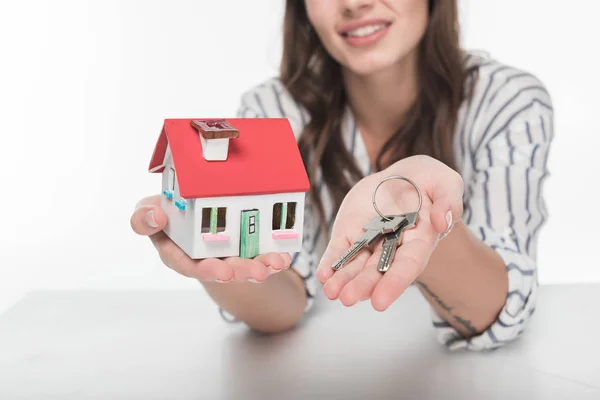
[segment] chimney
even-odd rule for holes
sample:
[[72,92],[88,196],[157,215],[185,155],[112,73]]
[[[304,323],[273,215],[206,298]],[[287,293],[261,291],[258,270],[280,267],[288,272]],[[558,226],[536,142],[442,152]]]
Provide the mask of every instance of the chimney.
[[230,139],[239,137],[239,131],[235,128],[227,121],[223,119],[217,119],[215,120],[192,120],[191,124],[199,133],[203,151],[204,158],[209,161],[223,161],[227,159]]

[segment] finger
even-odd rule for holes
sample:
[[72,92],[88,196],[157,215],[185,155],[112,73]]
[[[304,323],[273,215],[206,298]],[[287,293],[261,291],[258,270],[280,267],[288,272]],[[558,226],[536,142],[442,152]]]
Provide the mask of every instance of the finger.
[[[353,260],[341,269],[335,272],[333,276],[325,282],[323,289],[326,296],[331,300],[337,299],[347,283],[351,281],[361,272],[364,267],[366,262],[371,255],[370,251],[365,249]],[[342,301],[343,305],[350,306],[356,302],[351,302],[349,303]]]
[[[329,243],[325,250],[317,268],[316,275],[318,280],[323,284],[334,275],[335,272],[332,268],[333,265],[350,246],[349,240],[342,238],[341,239],[332,239]],[[338,237],[338,235],[332,234],[332,238]]]
[[232,280],[234,276],[234,270],[222,260],[214,258],[205,259],[198,261],[192,259],[175,243],[163,232],[159,233],[151,237],[153,243],[157,249],[162,260],[165,265],[184,276],[202,281],[208,281],[227,282]]
[[152,205],[140,205],[133,213],[130,220],[130,224],[133,231],[140,235],[149,236],[161,231],[167,225],[167,217],[166,215],[160,206]]
[[216,258],[208,258],[196,262],[193,271],[193,277],[201,281],[213,281],[221,283],[225,283],[231,281],[234,277],[234,270],[226,261]]
[[284,268],[288,268],[291,267],[291,266],[293,259],[290,253],[279,253],[282,258],[284,261]]
[[462,214],[461,210],[456,211],[456,207],[449,203],[448,199],[443,199],[433,204],[431,209],[430,218],[431,223],[436,232],[440,234],[448,232],[456,221],[459,219]]
[[264,282],[268,276],[268,268],[264,263],[256,259],[246,259],[238,257],[230,257],[225,259],[226,263],[233,269],[234,273],[233,279],[237,281]]
[[433,204],[430,219],[435,230],[440,234],[447,232],[451,228],[452,224],[462,218],[463,210],[463,182],[461,177],[457,174],[454,178],[446,180],[439,180],[433,188]]
[[279,272],[284,269],[288,268],[291,262],[291,256],[284,257],[285,253],[277,253],[273,252],[271,253],[263,254],[256,257],[255,256],[255,260],[259,261],[267,267],[269,271],[269,274]]
[[425,268],[430,256],[433,247],[427,241],[419,239],[415,239],[400,246],[397,251],[391,267],[383,276],[377,284],[374,289],[371,296],[371,301],[374,308],[378,311],[384,311],[406,290]]
[[339,296],[341,302],[345,304],[355,304],[360,301],[366,300],[370,298],[375,287],[382,278],[383,274],[377,270],[377,265],[381,256],[381,250],[380,252],[375,253],[366,261],[365,266],[359,274],[343,288]]
[[159,195],[153,195],[141,199],[136,205],[135,208],[136,209],[142,206],[160,206],[161,202],[161,196]]

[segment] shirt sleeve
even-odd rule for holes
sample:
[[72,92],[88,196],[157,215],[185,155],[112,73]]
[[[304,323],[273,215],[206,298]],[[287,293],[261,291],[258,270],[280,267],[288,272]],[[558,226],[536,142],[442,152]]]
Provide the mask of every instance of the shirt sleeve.
[[[298,139],[305,122],[306,116],[303,110],[286,94],[282,90],[275,80],[271,80],[254,89],[246,92],[241,96],[241,100],[235,116],[241,118],[287,118]],[[307,302],[305,308],[305,312],[311,309],[320,283],[316,277],[316,269],[318,261],[318,252],[316,247],[319,243],[319,228],[313,208],[310,201],[310,197],[307,193],[305,202],[302,251],[292,254],[291,268],[302,278],[305,287]],[[229,322],[238,322],[233,316],[219,308],[222,317]]]
[[437,330],[438,339],[452,349],[485,350],[500,347],[518,338],[524,331],[529,320],[535,309],[538,292],[537,247],[540,230],[545,225],[548,215],[543,194],[544,183],[549,174],[547,164],[550,147],[553,137],[553,114],[551,100],[542,85],[536,90],[508,92],[506,98],[517,99],[511,104],[507,103],[499,110],[491,112],[480,140],[474,139],[473,172],[470,180],[466,182],[464,219],[468,227],[477,237],[496,251],[504,261],[508,277],[508,290],[504,306],[492,325],[480,335],[466,339],[433,312],[433,323]]

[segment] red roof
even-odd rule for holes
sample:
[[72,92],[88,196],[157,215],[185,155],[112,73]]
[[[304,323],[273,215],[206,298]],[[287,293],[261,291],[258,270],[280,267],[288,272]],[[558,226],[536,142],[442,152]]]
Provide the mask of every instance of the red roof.
[[162,172],[165,153],[168,145],[170,146],[178,181],[180,194],[184,198],[266,194],[293,192],[307,192],[310,188],[308,177],[291,127],[287,119],[279,118],[262,119],[258,118],[234,118],[226,120],[239,131],[239,137],[230,139],[228,157],[226,161],[208,161],[203,158],[199,132],[190,125],[191,119],[165,119],[162,131],[156,145],[149,167],[150,172]]

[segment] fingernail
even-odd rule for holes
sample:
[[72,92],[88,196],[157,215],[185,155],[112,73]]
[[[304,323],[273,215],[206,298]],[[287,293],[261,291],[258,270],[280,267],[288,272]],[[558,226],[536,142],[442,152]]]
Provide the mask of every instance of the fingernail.
[[447,230],[449,231],[452,227],[452,212],[450,211],[448,211],[446,215],[446,219],[448,226]]
[[278,270],[274,269],[270,266],[268,268],[269,275],[271,275],[279,272],[282,270]]
[[286,254],[284,258],[284,261],[286,261],[286,266],[290,266],[293,260],[292,256],[290,254]]
[[259,284],[264,282],[260,282],[252,278],[248,279],[249,282],[253,283],[257,283]]
[[156,228],[159,226],[154,217],[154,212],[155,211],[151,210],[147,212],[146,212],[144,216],[146,223],[152,228]]
[[215,282],[220,283],[227,283],[231,282],[232,279],[228,280],[229,281],[225,281],[217,279],[216,278]]

